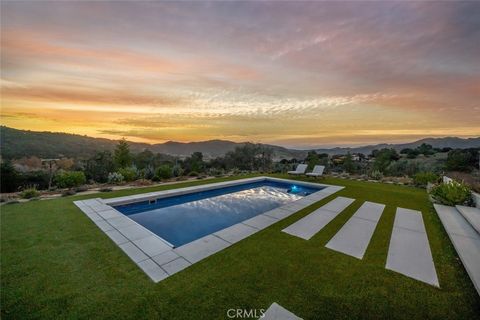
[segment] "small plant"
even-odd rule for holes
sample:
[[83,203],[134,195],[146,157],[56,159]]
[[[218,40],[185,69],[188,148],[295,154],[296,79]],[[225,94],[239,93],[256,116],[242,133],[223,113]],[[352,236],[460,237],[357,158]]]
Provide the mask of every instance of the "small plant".
[[383,176],[382,172],[378,170],[374,170],[370,172],[369,177],[374,180],[381,180]]
[[413,180],[414,180],[414,184],[417,186],[425,187],[429,183],[435,183],[439,180],[439,176],[434,173],[430,172],[420,172],[416,174],[415,173]]
[[70,188],[77,187],[86,183],[86,179],[85,174],[81,171],[68,171],[60,170],[56,175],[54,180],[57,187],[62,188]]
[[124,176],[120,173],[117,172],[113,172],[108,174],[108,183],[113,184],[121,184],[124,180]]
[[20,197],[24,199],[30,199],[35,198],[40,196],[40,192],[37,189],[35,185],[28,187],[25,189],[20,193]]
[[460,205],[467,205],[471,204],[472,200],[471,192],[468,186],[462,183],[454,182],[449,183],[444,183],[433,187],[430,194],[435,202],[442,204],[451,206]]
[[104,188],[100,188],[99,191],[102,192],[111,192],[114,190],[110,187],[102,187]]
[[119,173],[123,176],[124,180],[128,182],[136,180],[138,176],[138,170],[134,167],[129,167],[125,168],[121,168],[118,170],[118,174]]

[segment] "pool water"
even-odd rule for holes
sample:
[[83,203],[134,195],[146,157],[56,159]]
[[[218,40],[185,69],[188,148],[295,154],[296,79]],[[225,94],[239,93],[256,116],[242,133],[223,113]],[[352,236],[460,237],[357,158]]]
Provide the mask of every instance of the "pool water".
[[269,181],[262,181],[183,195],[159,199],[153,202],[147,201],[114,207],[119,211],[146,228],[177,247],[233,225],[298,199],[321,189]]

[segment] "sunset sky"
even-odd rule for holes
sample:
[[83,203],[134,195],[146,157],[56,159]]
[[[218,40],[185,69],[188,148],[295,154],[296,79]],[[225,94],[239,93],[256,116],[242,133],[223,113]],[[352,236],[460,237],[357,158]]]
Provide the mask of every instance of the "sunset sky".
[[123,137],[133,141],[157,142],[220,139],[269,143],[299,148],[326,146],[358,145],[382,142],[404,142],[426,137],[480,135],[480,2],[211,2],[81,2],[1,1],[1,124],[21,129],[68,132],[117,139]]

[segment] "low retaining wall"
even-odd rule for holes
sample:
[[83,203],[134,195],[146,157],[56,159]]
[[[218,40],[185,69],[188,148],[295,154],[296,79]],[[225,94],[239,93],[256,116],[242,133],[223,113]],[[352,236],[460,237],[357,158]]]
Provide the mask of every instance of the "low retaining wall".
[[479,208],[480,208],[480,194],[473,192],[472,193],[472,197],[476,207]]

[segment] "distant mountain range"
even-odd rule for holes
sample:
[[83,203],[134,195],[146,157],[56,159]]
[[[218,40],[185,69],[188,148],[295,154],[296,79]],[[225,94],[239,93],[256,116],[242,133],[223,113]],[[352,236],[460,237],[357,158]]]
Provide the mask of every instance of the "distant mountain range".
[[[62,157],[85,158],[92,156],[96,151],[113,150],[119,141],[100,138],[96,138],[73,134],[50,132],[41,132],[15,129],[4,126],[0,126],[0,153],[3,158],[18,158],[32,156],[36,156],[42,158],[55,158]],[[205,158],[212,158],[224,155],[226,152],[234,150],[236,146],[240,146],[244,144],[230,141],[220,140],[209,140],[209,141],[185,143],[170,141],[165,143],[153,144],[129,142],[130,148],[133,152],[139,152],[148,149],[155,153],[159,153],[168,154],[180,157],[186,157],[197,151],[202,152]],[[304,158],[308,151],[292,150],[278,146],[272,145],[264,145],[273,149],[275,159],[288,158]]]
[[435,148],[444,148],[449,147],[453,149],[480,148],[480,137],[462,139],[464,138],[452,137],[446,137],[444,138],[426,138],[414,142],[399,144],[381,144],[356,147],[339,147],[327,149],[314,149],[319,153],[338,154],[357,153],[370,154],[374,149],[392,148],[398,151],[407,148],[415,148],[424,143],[431,145]]
[[[71,157],[78,158],[87,158],[93,155],[96,151],[113,150],[119,141],[72,134],[49,132],[40,132],[14,129],[4,126],[0,126],[0,153],[3,158],[19,158],[27,156],[35,156],[43,158]],[[188,156],[197,151],[202,152],[206,158],[211,158],[222,156],[236,147],[245,144],[222,140],[210,140],[199,142],[184,143],[170,141],[165,143],[153,144],[129,142],[132,152],[138,152],[148,149],[155,153],[160,153],[183,157]],[[393,148],[399,151],[405,148],[414,148],[425,142],[437,148],[449,147],[454,148],[463,148],[480,147],[480,137],[464,139],[453,137],[446,138],[429,138],[403,144],[382,144],[348,148],[315,149],[320,153],[336,154],[357,153],[369,154],[373,149]],[[296,150],[273,145],[264,145],[273,149],[275,159],[288,158],[302,159],[307,155],[307,150]]]

